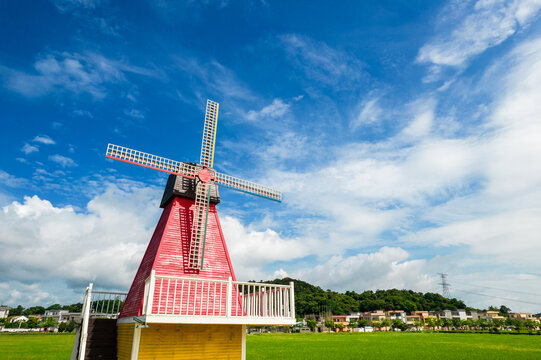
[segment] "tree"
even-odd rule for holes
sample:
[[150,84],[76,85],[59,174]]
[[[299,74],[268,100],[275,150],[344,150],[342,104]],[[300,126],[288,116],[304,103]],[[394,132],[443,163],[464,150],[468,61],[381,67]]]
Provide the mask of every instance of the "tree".
[[401,329],[399,330],[404,331],[407,329],[407,325],[402,321],[399,319],[393,319],[392,322],[392,327],[396,329]]
[[428,318],[426,319],[426,323],[433,331],[434,329],[435,328],[437,324],[436,320],[438,319],[435,318]]
[[325,327],[329,329],[329,333],[330,331],[330,329],[334,329],[334,320],[333,322],[332,318],[326,318],[324,323]]
[[474,324],[474,321],[472,319],[468,319],[463,321],[463,326],[465,326],[469,329],[473,328]]
[[382,325],[381,322],[377,321],[372,321],[372,325],[374,328],[381,329]]
[[10,309],[9,314],[11,316],[19,316],[23,315],[23,313],[25,309],[20,305],[19,305],[15,308]]
[[355,328],[358,327],[358,322],[355,320],[353,319],[352,318],[350,322],[349,320],[349,325],[347,325],[351,328]]
[[452,322],[452,326],[456,329],[459,329],[461,327],[462,323],[463,322],[459,319],[457,318],[453,318],[451,322]]
[[450,330],[450,328],[453,324],[452,320],[447,318],[445,319],[440,319],[441,323],[443,324],[440,324],[448,330]]
[[317,321],[313,319],[310,319],[306,321],[307,325],[313,333],[314,330],[317,326]]
[[340,323],[336,323],[335,326],[336,328],[341,330],[345,328],[345,325],[343,323],[339,322]]
[[536,327],[536,323],[532,320],[530,319],[526,319],[528,320],[525,320],[523,324],[524,324],[524,325],[527,329],[531,330]]
[[358,323],[357,321],[357,326],[360,327],[364,327],[368,325],[369,324],[368,320],[367,320],[363,318],[359,318]]
[[45,313],[45,308],[42,306],[33,306],[35,307],[26,308],[28,309],[24,310],[23,314],[27,316],[30,315],[41,315]]
[[381,327],[390,327],[391,325],[391,321],[388,319],[385,318],[381,320]]
[[505,321],[502,319],[493,319],[492,322],[493,327],[498,328],[498,329],[502,327],[504,325]]
[[53,328],[57,327],[58,325],[58,320],[54,319],[56,318],[49,317],[42,320],[41,325],[42,327]]
[[76,324],[72,321],[71,321],[68,323],[64,322],[59,324],[58,329],[59,332],[71,332],[76,328]]
[[476,322],[476,324],[479,328],[484,330],[485,329],[487,328],[489,324],[488,324],[487,320],[483,319],[484,318],[479,318]]
[[510,311],[511,313],[511,309],[508,307],[504,305],[501,305],[499,309],[499,312],[502,314],[509,314]]
[[48,310],[61,310],[62,308],[63,307],[59,304],[53,304],[46,308]]
[[40,324],[36,318],[32,317],[30,317],[28,321],[26,321],[25,326],[26,328],[30,328],[34,329],[35,328],[39,328],[40,326]]

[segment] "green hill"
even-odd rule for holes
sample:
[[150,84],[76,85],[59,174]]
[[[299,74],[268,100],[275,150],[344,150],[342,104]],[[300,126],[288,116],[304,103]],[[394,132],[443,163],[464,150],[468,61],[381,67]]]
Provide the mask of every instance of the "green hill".
[[331,311],[334,314],[344,314],[352,312],[363,312],[375,310],[404,310],[409,313],[418,310],[434,311],[448,309],[452,310],[461,309],[471,309],[463,301],[455,299],[448,299],[436,293],[427,293],[415,292],[411,290],[402,290],[392,289],[388,290],[366,291],[359,293],[352,291],[347,291],[343,293],[323,289],[303,281],[289,278],[271,280],[266,283],[282,284],[286,285],[293,280],[295,288],[295,300],[296,312],[298,316],[303,316],[307,314],[318,314],[327,310]]

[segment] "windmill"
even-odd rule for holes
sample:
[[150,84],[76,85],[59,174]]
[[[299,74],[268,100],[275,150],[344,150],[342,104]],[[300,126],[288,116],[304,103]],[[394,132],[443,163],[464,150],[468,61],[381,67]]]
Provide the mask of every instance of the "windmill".
[[106,158],[122,161],[149,168],[185,178],[195,184],[195,204],[193,216],[187,268],[194,270],[200,270],[203,266],[208,217],[211,194],[217,194],[216,185],[242,192],[274,201],[281,202],[281,192],[269,187],[218,172],[213,167],[219,104],[211,100],[207,100],[200,159],[199,164],[177,161],[112,144],[107,145]]

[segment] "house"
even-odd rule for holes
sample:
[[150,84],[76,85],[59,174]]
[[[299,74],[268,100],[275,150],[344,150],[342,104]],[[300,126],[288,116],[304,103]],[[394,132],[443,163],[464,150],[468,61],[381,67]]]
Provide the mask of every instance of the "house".
[[29,320],[27,316],[21,315],[23,316],[15,316],[10,319],[10,321],[11,323],[16,322],[25,322]]
[[482,311],[478,313],[479,318],[492,322],[491,321],[498,319],[499,320],[505,320],[506,318],[502,316],[500,316],[498,311],[493,311],[487,310],[489,311]]
[[52,318],[56,319],[59,323],[68,321],[67,318],[69,311],[67,310],[54,310],[50,309],[52,310],[46,310],[44,315],[42,316],[45,318]]
[[386,315],[384,311],[382,310],[376,310],[369,312],[365,312],[362,314],[362,318],[370,322],[375,321],[380,321],[386,318]]
[[348,315],[333,315],[331,317],[335,325],[340,323],[344,325],[344,328],[340,329],[338,327],[337,331],[349,331],[349,328],[347,327],[349,324],[349,322],[347,320]]
[[346,316],[346,320],[349,324],[350,323],[353,321],[358,321],[360,317],[361,318],[362,318],[362,314],[358,312],[356,313],[350,313],[350,314]]
[[391,320],[399,320],[406,324],[407,321],[407,316],[405,311],[401,310],[390,310],[385,312],[387,318]]
[[414,315],[419,316],[419,317],[421,321],[425,321],[430,315],[429,316],[429,311],[415,311],[410,315]]
[[406,324],[411,327],[415,327],[417,323],[418,324],[422,324],[421,316],[419,315],[407,315],[406,318]]
[[42,318],[40,314],[34,314],[32,315],[28,315],[28,318],[32,318],[39,322],[39,320],[40,322]]
[[82,313],[78,312],[69,312],[64,318],[66,322],[68,322],[81,323],[82,317]]
[[528,320],[532,320],[536,319],[532,316],[532,313],[522,313],[517,312],[513,313],[509,313],[509,318],[513,319]]
[[10,310],[11,308],[7,306],[0,306],[0,318],[7,318]]

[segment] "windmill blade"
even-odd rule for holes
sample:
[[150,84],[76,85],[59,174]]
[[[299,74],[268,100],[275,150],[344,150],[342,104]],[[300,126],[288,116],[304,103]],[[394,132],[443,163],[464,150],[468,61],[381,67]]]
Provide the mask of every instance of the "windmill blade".
[[271,200],[281,202],[282,198],[281,192],[277,190],[252,182],[244,180],[220,173],[216,173],[215,181],[217,185],[225,187],[242,192],[257,196]]
[[210,188],[213,182],[207,182],[199,181],[196,187],[195,207],[194,211],[191,237],[188,263],[188,267],[194,269],[201,269],[203,264],[204,250],[207,226],[210,195]]
[[207,100],[206,110],[203,134],[201,152],[200,160],[200,164],[206,167],[213,168],[213,163],[215,144],[216,132],[218,117],[219,103],[209,100]]
[[172,174],[194,179],[196,169],[195,165],[190,164],[177,161],[142,152],[128,148],[112,144],[108,144],[106,155],[107,158],[126,162],[145,167],[161,171]]

